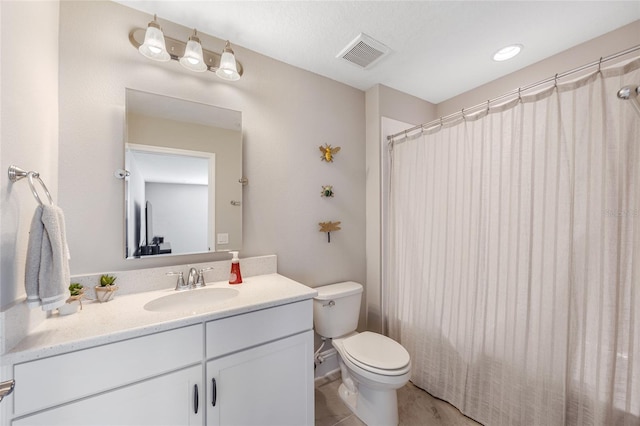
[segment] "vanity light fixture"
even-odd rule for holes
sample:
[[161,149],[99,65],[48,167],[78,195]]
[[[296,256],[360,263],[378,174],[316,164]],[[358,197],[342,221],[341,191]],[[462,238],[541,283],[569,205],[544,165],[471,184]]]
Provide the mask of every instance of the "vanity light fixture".
[[149,22],[148,26],[145,32],[144,41],[142,45],[140,45],[138,49],[141,54],[150,59],[163,62],[168,61],[171,59],[169,54],[166,49],[165,44],[164,35],[160,26],[157,21],[157,17],[155,14],[153,21]]
[[496,52],[493,56],[493,60],[498,62],[507,60],[512,58],[519,54],[524,47],[520,44],[515,44],[504,47]]
[[234,53],[227,39],[222,54],[204,50],[195,30],[186,43],[172,38],[164,36],[155,14],[154,19],[148,25],[147,30],[139,28],[132,30],[129,34],[129,39],[132,45],[144,56],[155,61],[165,62],[171,60],[179,61],[186,69],[198,72],[211,71],[224,80],[233,81],[239,80],[243,73],[242,63],[236,61]]
[[194,29],[193,35],[189,37],[184,54],[179,60],[180,64],[190,70],[198,72],[203,72],[207,70],[207,66],[204,62],[202,46],[200,40],[197,36],[197,30]]

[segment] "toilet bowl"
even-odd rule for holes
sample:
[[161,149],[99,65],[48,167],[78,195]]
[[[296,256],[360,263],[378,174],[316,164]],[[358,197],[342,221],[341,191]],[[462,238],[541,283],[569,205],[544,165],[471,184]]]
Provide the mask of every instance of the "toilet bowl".
[[[385,336],[376,333],[364,332],[359,334],[355,333],[345,338],[332,339],[332,343],[338,352],[343,382],[340,386],[339,393],[341,398],[358,417],[368,425],[398,425],[397,395],[396,391],[407,383],[410,377],[410,356],[401,345]],[[377,345],[377,350],[371,351],[366,349],[374,349]]]
[[396,390],[406,384],[410,377],[411,366],[409,353],[397,342],[380,334],[366,331],[361,333],[354,332],[357,326],[362,288],[360,284],[352,282],[346,282],[316,288],[318,294],[314,301],[314,323],[316,331],[322,337],[332,339],[332,344],[338,352],[342,378],[342,382],[339,388],[339,394],[344,403],[367,425],[398,425],[397,397]]

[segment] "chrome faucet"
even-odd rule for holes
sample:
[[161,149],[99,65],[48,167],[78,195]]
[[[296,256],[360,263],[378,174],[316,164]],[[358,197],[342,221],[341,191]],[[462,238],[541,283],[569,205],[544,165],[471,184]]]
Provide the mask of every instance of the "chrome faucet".
[[196,287],[196,281],[198,277],[198,272],[196,268],[192,267],[191,267],[188,274],[187,285],[188,289],[192,289]]
[[200,269],[199,272],[196,268],[192,267],[189,270],[186,284],[183,276],[183,272],[167,272],[166,275],[171,276],[178,276],[175,289],[176,291],[187,290],[206,286],[204,278],[204,273],[215,268],[209,267]]

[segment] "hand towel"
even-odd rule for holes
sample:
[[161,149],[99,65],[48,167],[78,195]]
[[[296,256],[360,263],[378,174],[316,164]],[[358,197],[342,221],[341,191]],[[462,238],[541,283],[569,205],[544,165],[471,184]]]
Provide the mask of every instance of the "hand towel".
[[25,279],[25,288],[27,296],[27,303],[28,307],[33,308],[41,305],[39,294],[39,279],[40,261],[42,242],[44,231],[44,226],[42,223],[42,206],[37,206],[32,219],[30,228],[28,244],[26,256]]
[[68,288],[70,280],[69,264],[68,263],[69,255],[65,231],[64,215],[59,207],[52,205],[37,206],[32,220],[27,253],[25,276],[25,287],[27,294],[27,303],[29,307],[42,306],[42,310],[49,311],[63,305],[68,297]]

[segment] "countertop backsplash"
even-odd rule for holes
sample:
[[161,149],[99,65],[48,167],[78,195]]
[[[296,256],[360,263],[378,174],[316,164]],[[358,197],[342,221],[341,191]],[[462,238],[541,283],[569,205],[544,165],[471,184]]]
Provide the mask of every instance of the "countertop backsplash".
[[[99,283],[101,274],[115,275],[117,279],[115,283],[118,287],[118,295],[130,294],[176,287],[177,276],[167,276],[167,272],[182,272],[186,283],[190,267],[193,267],[198,270],[210,267],[214,268],[205,272],[205,282],[214,282],[223,281],[229,278],[231,264],[231,260],[218,261],[199,263],[123,271],[107,271],[95,274],[77,275],[71,277],[71,281],[82,284],[85,288],[85,296],[90,299],[95,299],[94,287]],[[267,255],[263,256],[240,259],[241,271],[243,277],[277,273],[277,255]]]

